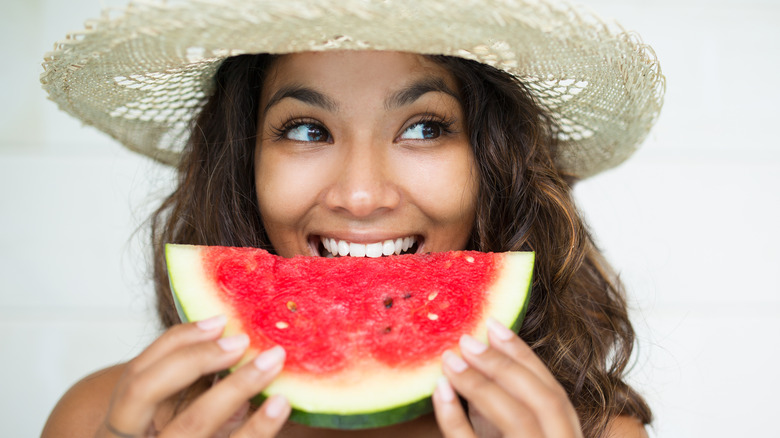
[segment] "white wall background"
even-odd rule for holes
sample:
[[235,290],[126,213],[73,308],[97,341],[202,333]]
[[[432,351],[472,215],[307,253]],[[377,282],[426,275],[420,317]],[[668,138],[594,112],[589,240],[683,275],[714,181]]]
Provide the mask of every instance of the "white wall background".
[[[623,166],[580,184],[576,194],[599,242],[628,285],[640,346],[630,380],[648,396],[657,417],[652,435],[662,437],[778,436],[776,419],[780,353],[780,289],[777,274],[780,261],[780,150],[775,134],[780,96],[776,77],[780,67],[780,4],[775,0],[589,0],[586,4],[604,18],[617,17],[627,30],[637,30],[656,51],[668,80],[667,103],[655,130],[639,153]],[[170,172],[124,150],[107,137],[59,112],[39,87],[40,59],[53,43],[97,13],[101,6],[123,4],[118,0],[2,0],[0,16],[4,58],[0,76],[0,286],[0,433],[4,437],[36,436],[60,395],[75,381],[91,371],[131,358],[156,335],[143,252],[146,237],[143,221],[168,187]]]

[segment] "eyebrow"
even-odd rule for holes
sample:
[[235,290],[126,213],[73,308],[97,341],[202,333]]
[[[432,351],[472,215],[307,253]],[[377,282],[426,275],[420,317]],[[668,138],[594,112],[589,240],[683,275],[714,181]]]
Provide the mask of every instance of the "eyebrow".
[[338,109],[338,105],[331,99],[322,93],[302,85],[289,85],[281,88],[270,98],[264,109],[264,113],[268,111],[273,105],[286,98],[293,98],[307,104],[325,109],[334,112]]
[[[399,108],[412,103],[428,92],[440,92],[448,95],[460,102],[459,96],[440,78],[428,77],[417,81],[391,94],[385,101],[385,109],[390,110]],[[337,103],[326,95],[311,88],[301,85],[289,85],[281,88],[274,93],[264,108],[263,113],[267,112],[270,108],[285,98],[292,98],[307,104],[325,109],[335,113],[338,109]]]
[[440,92],[449,95],[460,103],[459,95],[449,88],[442,78],[434,77],[428,77],[417,81],[390,95],[385,102],[385,109],[389,110],[398,108],[412,103],[428,92]]

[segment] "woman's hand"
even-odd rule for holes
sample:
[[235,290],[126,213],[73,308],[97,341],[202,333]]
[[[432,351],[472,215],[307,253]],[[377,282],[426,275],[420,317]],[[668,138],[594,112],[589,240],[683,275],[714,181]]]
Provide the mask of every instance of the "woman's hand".
[[[154,427],[153,418],[163,402],[195,382],[198,378],[227,368],[237,363],[249,345],[248,336],[242,335],[220,338],[226,322],[225,317],[217,317],[195,323],[183,324],[171,328],[128,364],[124,373],[116,385],[103,425],[96,436],[101,438],[180,437],[212,437],[216,432],[228,434],[233,438],[275,436],[289,415],[290,406],[282,396],[272,396],[245,422],[230,420],[238,412],[246,411],[247,400],[265,388],[282,369],[285,355],[282,347],[275,347],[261,354],[220,381],[193,401],[158,431]],[[225,430],[226,426],[233,430]]]
[[[448,350],[443,356],[445,377],[440,381],[433,397],[436,417],[440,428],[446,438],[501,436],[506,437],[553,437],[558,438],[583,437],[577,415],[564,390],[544,364],[517,335],[494,320],[488,320],[489,347],[467,335],[461,338],[460,343],[463,359]],[[467,399],[474,424],[473,429],[452,388]]]

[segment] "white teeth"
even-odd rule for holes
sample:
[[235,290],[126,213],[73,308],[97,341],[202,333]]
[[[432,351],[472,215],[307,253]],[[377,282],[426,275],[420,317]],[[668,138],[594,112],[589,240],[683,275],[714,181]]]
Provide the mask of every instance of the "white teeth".
[[370,244],[366,245],[366,256],[374,258],[383,256],[382,255],[383,249],[383,244],[381,243],[372,243],[374,244]]
[[364,257],[366,254],[366,245],[362,244],[353,243],[349,243],[349,245],[350,255],[354,257]]
[[398,238],[394,240],[389,239],[381,242],[366,244],[360,244],[332,238],[321,237],[321,242],[326,252],[326,255],[338,256],[366,257],[375,257],[388,256],[392,254],[399,254],[410,249],[417,242],[415,237]]
[[388,256],[394,253],[395,249],[394,241],[392,240],[387,240],[383,242],[382,247],[382,255]]
[[345,256],[349,255],[350,251],[350,246],[348,242],[339,239],[338,244],[338,254],[341,256]]

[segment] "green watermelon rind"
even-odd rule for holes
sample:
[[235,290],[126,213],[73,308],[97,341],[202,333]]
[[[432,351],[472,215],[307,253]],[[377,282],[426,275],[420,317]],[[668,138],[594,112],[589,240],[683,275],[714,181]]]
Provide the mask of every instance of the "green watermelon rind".
[[[432,412],[431,394],[435,388],[435,380],[429,380],[432,361],[426,366],[427,371],[418,374],[415,378],[427,379],[428,383],[406,393],[402,402],[390,406],[381,400],[387,396],[376,398],[382,406],[365,406],[373,400],[364,397],[354,402],[346,401],[348,406],[338,405],[333,410],[331,405],[345,402],[330,403],[340,395],[330,391],[311,403],[311,393],[316,391],[307,386],[307,392],[299,395],[291,394],[288,388],[281,390],[276,386],[288,376],[281,376],[264,391],[253,399],[253,403],[260,404],[266,397],[279,392],[284,393],[292,407],[291,420],[308,426],[335,429],[360,429],[381,427],[411,420]],[[165,246],[169,268],[169,277],[175,303],[182,321],[196,321],[225,313],[231,320],[230,309],[208,291],[203,278],[188,278],[195,276],[181,266],[191,266],[195,260],[199,260],[199,247],[187,245],[170,245]],[[512,263],[519,272],[500,271],[506,276],[492,286],[494,290],[501,289],[513,302],[504,306],[500,301],[500,293],[490,295],[499,302],[487,305],[492,312],[487,314],[515,331],[519,330],[527,309],[532,281],[534,254],[529,252],[504,253],[504,260]],[[487,331],[484,320],[471,335],[483,341],[487,341]],[[198,296],[187,305],[180,299],[177,285],[186,290],[190,297],[193,293]],[[243,331],[238,321],[232,320],[226,329],[225,336]],[[293,376],[294,385],[301,386]],[[520,287],[524,285],[525,290],[522,296]],[[327,408],[321,400],[328,400]],[[176,268],[172,268],[172,263],[179,263]],[[438,370],[441,366],[440,360],[436,364]],[[402,385],[394,385],[393,390]]]
[[[408,404],[381,411],[356,413],[347,415],[328,413],[316,413],[304,411],[293,407],[289,419],[294,422],[317,428],[349,430],[378,428],[416,419],[433,411],[432,399],[429,395],[419,400],[413,401]],[[267,399],[267,395],[260,393],[250,401],[253,405],[258,406]]]

